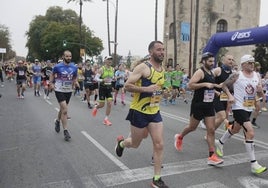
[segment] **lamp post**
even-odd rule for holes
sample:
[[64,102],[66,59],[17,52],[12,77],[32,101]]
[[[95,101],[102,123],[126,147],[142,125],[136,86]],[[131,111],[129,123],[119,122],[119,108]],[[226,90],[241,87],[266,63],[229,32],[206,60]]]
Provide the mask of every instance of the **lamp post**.
[[108,40],[108,55],[110,56],[111,55],[110,40],[110,30],[109,15],[109,0],[102,0],[107,2],[107,26]]
[[116,5],[115,20],[115,26],[114,41],[114,61],[116,65],[117,63],[117,44],[118,46],[117,39],[117,27],[118,13],[118,0],[116,0]]
[[[116,0],[116,5],[114,6],[115,5],[112,2],[108,0],[102,0],[107,2],[107,23],[108,39],[108,45],[109,55],[111,55],[110,44],[110,43],[114,43],[114,62],[117,63],[117,44],[118,46],[117,37],[117,29],[118,13],[118,0]],[[113,5],[115,9],[115,26],[114,37],[114,41],[111,41],[110,38],[110,32],[109,15],[109,3],[112,3],[112,5]]]

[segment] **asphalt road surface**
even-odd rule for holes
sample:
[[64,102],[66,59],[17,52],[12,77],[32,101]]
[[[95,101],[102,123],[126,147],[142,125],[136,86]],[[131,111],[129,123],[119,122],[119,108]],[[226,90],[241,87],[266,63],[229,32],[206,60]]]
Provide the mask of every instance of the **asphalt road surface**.
[[[144,140],[138,149],[126,149],[122,157],[118,158],[114,151],[117,136],[122,134],[126,137],[129,133],[129,122],[125,120],[131,98],[127,93],[127,106],[120,105],[120,96],[118,96],[117,105],[113,107],[110,119],[113,125],[109,127],[102,124],[105,109],[100,109],[96,117],[92,117],[86,103],[82,102],[78,96],[72,96],[68,113],[71,118],[68,122],[69,126],[69,131],[72,137],[71,142],[65,142],[62,130],[58,134],[54,130],[54,121],[59,107],[53,92],[48,100],[44,100],[43,96],[35,98],[33,88],[28,88],[25,94],[25,99],[16,99],[16,87],[14,82],[6,82],[4,87],[0,89],[2,96],[0,102],[0,188],[104,188],[108,187],[125,188],[149,188],[153,174],[153,168],[150,163],[152,154],[152,143],[150,137]],[[222,167],[213,167],[207,165],[208,148],[203,136],[207,133],[200,128],[185,137],[182,153],[174,149],[174,135],[183,129],[189,120],[189,112],[190,104],[186,104],[179,98],[176,105],[161,106],[161,111],[164,121],[164,135],[165,139],[163,168],[162,173],[163,179],[170,188],[261,188],[268,187],[268,171],[258,176],[251,174],[249,160],[245,148],[242,134],[235,136],[225,144],[224,153],[224,163]],[[255,142],[256,157],[261,165],[268,166],[268,112],[263,112],[256,121],[262,128],[256,129]],[[223,126],[215,133],[218,139],[224,132]]]

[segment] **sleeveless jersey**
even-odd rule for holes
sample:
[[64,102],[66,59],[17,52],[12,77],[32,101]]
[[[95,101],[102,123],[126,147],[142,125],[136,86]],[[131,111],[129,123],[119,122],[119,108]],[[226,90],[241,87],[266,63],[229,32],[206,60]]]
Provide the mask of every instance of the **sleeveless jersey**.
[[[203,87],[194,91],[194,95],[192,101],[192,103],[199,104],[204,106],[205,105],[209,105],[213,104],[213,101],[215,93],[214,88],[210,89],[210,88]],[[203,67],[201,69],[204,73],[204,78],[201,80],[197,82],[200,83],[205,83],[203,82],[215,83],[215,78],[212,72],[210,70],[210,74],[209,74],[205,71]]]
[[85,79],[84,82],[87,83],[93,83],[94,75],[93,71],[90,69],[85,69],[84,74]]
[[53,68],[53,74],[55,74],[55,91],[67,93],[70,92],[72,92],[73,80],[73,78],[77,77],[77,67],[72,63],[71,63],[68,65],[66,65],[62,62],[58,64]]
[[111,67],[107,68],[106,66],[102,66],[103,73],[102,74],[100,78],[102,79],[107,78],[109,78],[109,81],[105,83],[100,83],[106,85],[111,85],[112,80],[114,76],[114,71],[113,67]]
[[256,72],[253,72],[253,76],[254,77],[250,78],[245,77],[241,70],[240,72],[239,70],[239,76],[235,83],[234,84],[234,94],[235,102],[232,106],[233,111],[234,110],[239,109],[243,109],[250,112],[251,110],[252,112],[255,108],[255,102],[256,92],[256,88],[260,81],[258,76]]
[[[159,105],[152,105],[152,98],[155,97],[162,95],[162,90],[161,90],[154,93],[149,93],[145,92],[139,93],[134,93],[133,99],[130,105],[130,109],[133,109],[145,114],[156,114],[159,110]],[[137,81],[136,85],[139,86],[149,86],[153,84],[157,84],[158,85],[162,88],[164,83],[164,71],[159,72],[154,69],[150,63],[146,62],[145,64],[150,68],[150,76],[147,78],[141,78]]]

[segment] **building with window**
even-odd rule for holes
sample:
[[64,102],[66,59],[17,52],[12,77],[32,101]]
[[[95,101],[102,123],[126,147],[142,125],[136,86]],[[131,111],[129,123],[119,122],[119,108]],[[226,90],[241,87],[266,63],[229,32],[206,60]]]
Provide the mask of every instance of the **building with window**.
[[[180,0],[166,0],[165,4],[164,31],[164,42],[166,50],[166,64],[168,63],[174,65],[177,63],[182,67],[189,70],[190,76],[199,66],[200,57],[203,49],[212,35],[218,32],[225,32],[256,27],[259,25],[260,5],[260,0]],[[252,54],[252,50],[256,47],[253,45],[248,46],[234,47],[226,47],[221,49],[217,55],[217,62],[220,56],[227,52],[234,55],[235,59],[239,62],[242,55],[246,53]]]

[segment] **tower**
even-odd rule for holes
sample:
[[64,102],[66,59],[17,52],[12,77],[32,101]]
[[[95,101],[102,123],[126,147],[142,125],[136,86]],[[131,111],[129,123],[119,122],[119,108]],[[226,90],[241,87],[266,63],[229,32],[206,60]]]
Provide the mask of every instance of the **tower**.
[[[254,3],[250,0],[170,0],[166,0],[165,5],[164,30],[164,42],[166,50],[166,64],[179,64],[184,68],[188,70],[190,76],[199,66],[200,57],[203,49],[212,35],[218,32],[224,32],[256,27],[259,25],[260,5],[260,0],[255,0]],[[240,57],[246,53],[252,54],[252,50],[255,48],[253,44],[249,46],[233,47],[229,47],[221,49],[233,55],[234,55],[236,61],[240,62]]]

